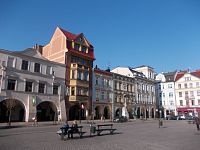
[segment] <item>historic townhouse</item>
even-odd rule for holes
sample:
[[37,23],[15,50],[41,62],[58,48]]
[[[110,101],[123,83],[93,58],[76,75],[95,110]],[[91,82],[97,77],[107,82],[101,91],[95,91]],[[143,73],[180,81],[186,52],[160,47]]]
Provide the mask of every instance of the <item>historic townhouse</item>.
[[200,115],[200,70],[194,71],[196,72],[191,72],[188,70],[189,71],[184,71],[178,72],[178,73],[175,80],[175,86],[176,98],[176,102],[177,110],[178,114],[191,115],[195,115],[196,117],[199,113]]
[[[123,75],[132,79],[132,86],[133,84],[132,92],[134,92],[132,95],[133,103],[131,107],[132,107],[132,114],[137,118],[146,118],[144,119],[151,118],[155,118],[156,108],[155,90],[155,86],[154,73],[153,68],[147,66],[144,66],[136,68],[118,67],[112,70],[114,73]],[[114,87],[114,91],[115,93],[115,89]],[[147,76],[144,75],[146,74]]]
[[66,74],[65,79],[66,83],[66,87],[70,89],[70,91],[66,98],[66,105],[67,115],[69,120],[80,119],[85,119],[86,117],[90,117],[92,108],[92,72],[94,57],[94,48],[90,43],[85,37],[83,33],[78,34],[74,34],[57,27],[50,41],[47,45],[43,47],[42,55],[49,60],[61,63],[66,65]]
[[[113,111],[114,113],[114,117],[119,117],[123,116],[131,119],[134,117],[135,107],[134,108],[135,100],[135,87],[134,80],[133,78],[122,75],[121,74],[113,73],[113,95],[114,107]],[[112,72],[114,72],[113,70]]]
[[175,99],[176,101],[175,92],[175,78],[177,73],[175,70],[174,72],[160,73],[156,76],[156,94],[158,102],[158,107],[162,112],[162,117],[167,118],[167,117],[176,115],[176,104]]
[[102,118],[106,119],[110,119],[112,120],[114,116],[113,103],[113,75],[108,69],[107,71],[101,70],[100,69],[96,67],[93,72],[93,103],[92,105],[93,109],[94,119],[102,119]]
[[64,102],[65,90],[65,81],[64,83],[65,75],[65,65],[49,61],[43,57],[41,55],[37,50],[33,49],[27,49],[19,52],[13,52],[4,50],[0,50],[0,77],[1,81],[0,88],[0,122],[7,122],[9,114],[8,113],[8,108],[14,107],[11,113],[11,121],[30,121],[33,117],[37,116],[38,121],[47,121],[66,120],[65,100]]

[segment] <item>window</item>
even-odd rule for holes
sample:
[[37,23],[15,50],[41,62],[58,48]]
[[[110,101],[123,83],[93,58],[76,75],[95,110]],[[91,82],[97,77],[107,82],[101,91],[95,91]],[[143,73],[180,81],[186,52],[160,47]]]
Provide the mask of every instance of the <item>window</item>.
[[189,102],[190,101],[186,100],[186,106],[189,106]]
[[58,90],[59,86],[55,84],[53,86],[53,93],[54,95],[58,95]]
[[198,99],[198,105],[200,105],[200,99]]
[[82,74],[80,70],[78,70],[77,74],[78,73],[77,77],[80,81],[81,79],[81,74]]
[[165,97],[165,93],[163,93],[163,97]]
[[82,46],[82,52],[86,53],[86,49],[88,49],[84,46]]
[[32,86],[33,82],[27,81],[26,80],[25,91],[26,92],[32,92]]
[[192,105],[195,105],[195,103],[193,99],[191,102]]
[[71,95],[74,96],[75,94],[75,87],[71,87]]
[[40,70],[40,64],[39,63],[35,63],[34,70],[34,72],[38,72],[39,74]]
[[16,80],[12,79],[8,79],[7,90],[15,90],[15,88]]
[[190,81],[191,79],[191,77],[185,77],[185,81]]
[[181,89],[181,84],[178,84],[178,88]]
[[169,97],[173,97],[173,92],[170,92],[169,95]]
[[190,88],[193,88],[193,83],[189,83]]
[[96,90],[96,99],[98,99],[99,101],[100,95],[100,91],[98,90]]
[[180,106],[183,106],[183,100],[180,100]]
[[44,92],[45,90],[45,84],[43,83],[39,83],[38,93],[46,93]]
[[197,96],[200,96],[200,90],[197,90]]
[[75,79],[75,70],[72,70],[72,72],[71,79]]
[[168,88],[172,88],[172,84],[168,84]]
[[88,96],[88,89],[84,88],[86,89],[83,89],[83,94],[84,96]]
[[187,83],[186,84],[185,82],[184,87],[187,88]]
[[199,82],[196,82],[196,87],[199,87]]
[[170,105],[174,105],[174,103],[171,99],[170,104]]
[[188,91],[185,91],[185,98],[188,98]]
[[179,97],[182,97],[182,92],[179,92]]
[[22,64],[21,69],[24,70],[28,70],[28,61],[24,60],[22,60]]
[[49,75],[52,74],[52,67],[51,66],[47,66],[46,73],[47,74]]
[[100,84],[98,83],[99,77],[96,77],[96,85]]
[[159,89],[161,89],[161,85],[159,83]]
[[192,91],[190,91],[190,96],[193,97],[194,97],[194,92]]
[[162,93],[159,93],[159,96],[162,97]]
[[74,49],[79,51],[80,45],[76,43],[75,42]]
[[86,70],[84,73],[84,79],[82,80],[88,81],[88,72]]
[[14,60],[16,60],[12,57],[8,57],[8,67],[14,67]]
[[102,90],[102,100],[106,99],[105,98],[104,92]]
[[82,95],[81,92],[81,88],[77,88],[77,95]]

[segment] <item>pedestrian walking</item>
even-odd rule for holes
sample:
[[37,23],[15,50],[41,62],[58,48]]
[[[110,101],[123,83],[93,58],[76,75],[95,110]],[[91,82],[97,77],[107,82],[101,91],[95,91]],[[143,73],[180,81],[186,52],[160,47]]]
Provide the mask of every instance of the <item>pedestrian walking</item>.
[[33,126],[38,126],[37,117],[36,115],[32,118],[33,122]]
[[199,127],[200,123],[200,118],[199,117],[195,117],[195,122],[198,132],[200,129]]

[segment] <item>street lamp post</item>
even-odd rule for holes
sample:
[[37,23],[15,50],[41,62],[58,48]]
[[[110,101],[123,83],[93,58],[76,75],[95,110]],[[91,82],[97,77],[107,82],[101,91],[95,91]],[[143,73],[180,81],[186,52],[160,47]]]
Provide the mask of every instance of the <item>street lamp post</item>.
[[163,111],[159,110],[159,129],[161,125],[162,126],[161,113]]
[[82,103],[79,109],[79,123],[81,123],[82,110],[84,109],[84,105]]

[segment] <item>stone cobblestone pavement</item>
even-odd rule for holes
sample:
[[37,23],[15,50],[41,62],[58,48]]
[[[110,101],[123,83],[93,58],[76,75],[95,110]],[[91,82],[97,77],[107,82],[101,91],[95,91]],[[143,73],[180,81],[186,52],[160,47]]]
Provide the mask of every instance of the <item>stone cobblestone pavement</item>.
[[101,136],[89,136],[89,124],[83,123],[82,125],[84,126],[83,130],[87,132],[81,140],[76,134],[74,139],[67,140],[62,142],[56,132],[61,125],[39,125],[38,127],[26,126],[14,128],[6,129],[0,128],[0,150],[198,150],[200,146],[200,131],[197,131],[194,124],[189,124],[185,121],[164,121],[163,127],[159,128],[158,125],[158,120],[144,121],[139,120],[125,123],[114,123],[114,128],[116,128],[116,134],[110,135],[106,134]]

